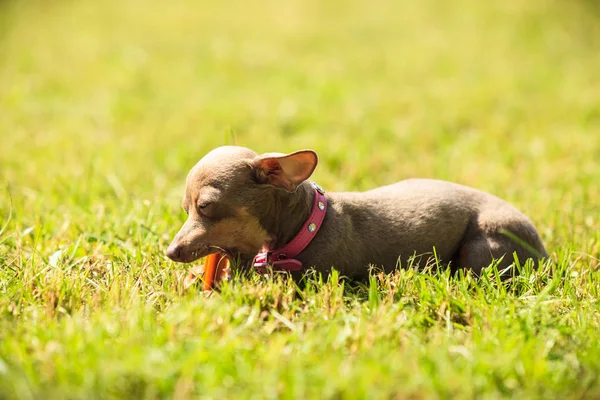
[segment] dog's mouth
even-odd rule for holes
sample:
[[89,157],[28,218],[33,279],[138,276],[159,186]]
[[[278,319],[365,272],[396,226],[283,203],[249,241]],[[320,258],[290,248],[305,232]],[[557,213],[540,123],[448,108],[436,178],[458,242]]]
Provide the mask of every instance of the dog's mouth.
[[236,248],[227,248],[215,245],[206,245],[208,246],[203,246],[190,251],[186,252],[180,256],[175,261],[183,263],[191,263],[207,256],[211,254],[219,254],[229,260],[230,263],[239,261],[241,257],[240,251]]
[[188,256],[184,262],[189,263],[193,262],[199,259],[207,256],[211,254],[219,254],[225,257],[230,261],[236,259],[236,252],[232,249],[228,249],[213,245],[208,246],[204,247],[191,251]]
[[207,255],[209,254],[213,254],[217,253],[226,258],[231,262],[238,259],[239,257],[239,252],[235,249],[229,249],[218,246],[213,245],[209,245],[208,247],[208,251]]

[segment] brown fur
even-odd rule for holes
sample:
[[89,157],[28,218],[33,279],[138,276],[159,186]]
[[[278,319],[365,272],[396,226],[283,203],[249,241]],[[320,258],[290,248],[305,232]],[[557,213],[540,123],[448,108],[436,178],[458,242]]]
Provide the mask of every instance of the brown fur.
[[[380,266],[389,272],[415,255],[413,262],[422,267],[430,259],[434,248],[437,258],[458,268],[472,269],[476,274],[496,259],[504,257],[499,267],[508,267],[513,261],[514,252],[522,263],[529,258],[539,259],[548,256],[538,234],[529,219],[508,203],[488,193],[450,182],[425,179],[411,179],[364,192],[327,193],[328,207],[323,225],[309,246],[296,257],[307,268],[312,267],[321,272],[328,272],[333,266],[346,276],[361,278],[367,277],[370,265]],[[309,150],[288,154],[271,153],[260,156],[247,148],[227,146],[212,150],[191,170],[187,178],[183,206],[189,217],[166,252],[173,261],[190,262],[219,250],[247,264],[263,247],[273,249],[281,247],[295,236],[310,213],[315,191],[307,180],[317,165],[317,155]]]

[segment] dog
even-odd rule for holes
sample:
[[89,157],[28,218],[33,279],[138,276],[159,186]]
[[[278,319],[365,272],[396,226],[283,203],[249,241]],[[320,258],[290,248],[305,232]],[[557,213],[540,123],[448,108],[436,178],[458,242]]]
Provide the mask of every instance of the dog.
[[348,192],[326,193],[317,185],[309,181],[318,163],[317,154],[311,150],[301,150],[289,154],[271,153],[259,155],[246,147],[223,146],[212,150],[197,163],[188,174],[182,207],[189,216],[165,253],[172,261],[189,263],[213,253],[219,253],[231,260],[238,260],[240,268],[253,267],[261,272],[270,267],[286,271],[297,277],[310,268],[327,275],[333,267],[345,276],[359,280],[367,278],[371,267],[381,268],[386,272],[411,264],[423,268],[433,260],[450,265],[451,270],[471,270],[477,275],[485,268],[496,262],[500,270],[514,265],[515,255],[521,264],[531,258],[537,264],[549,256],[538,233],[529,219],[506,201],[485,192],[451,182],[429,179],[410,179],[364,192]]

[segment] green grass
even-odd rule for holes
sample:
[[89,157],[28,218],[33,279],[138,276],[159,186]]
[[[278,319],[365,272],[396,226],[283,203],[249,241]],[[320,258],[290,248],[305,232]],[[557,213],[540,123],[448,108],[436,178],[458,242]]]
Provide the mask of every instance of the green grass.
[[[0,399],[131,398],[596,398],[600,397],[600,219],[600,10],[593,1],[527,0],[502,1],[299,1],[216,2],[68,1],[4,0],[0,10]],[[333,275],[329,280],[311,276],[302,289],[289,282],[253,276],[234,281],[209,299],[197,289],[183,293],[181,281],[187,270],[164,257],[164,250],[184,219],[179,203],[188,169],[211,148],[226,143],[244,145],[261,152],[314,148],[322,160],[313,178],[328,190],[361,190],[415,176],[447,179],[478,187],[504,197],[532,218],[554,260],[535,273],[528,268],[510,285],[501,284],[493,268],[480,279],[406,270],[390,276],[376,275],[364,286]]]

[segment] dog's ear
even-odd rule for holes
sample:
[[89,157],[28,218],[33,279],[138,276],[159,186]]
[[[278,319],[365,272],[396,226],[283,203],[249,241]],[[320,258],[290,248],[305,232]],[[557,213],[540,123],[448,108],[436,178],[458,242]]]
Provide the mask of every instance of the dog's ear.
[[252,165],[256,178],[260,183],[269,184],[283,189],[289,192],[294,192],[299,184],[306,180],[311,176],[317,165],[318,161],[317,154],[311,150],[301,150],[289,154],[273,153],[267,153],[259,156],[253,160]]

